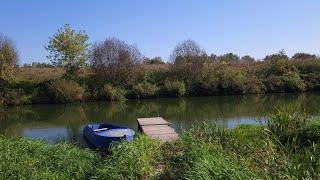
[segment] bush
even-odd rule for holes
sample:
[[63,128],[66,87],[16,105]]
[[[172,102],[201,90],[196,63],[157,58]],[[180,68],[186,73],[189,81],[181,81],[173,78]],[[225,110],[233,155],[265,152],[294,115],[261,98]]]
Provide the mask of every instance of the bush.
[[164,85],[165,91],[168,95],[175,97],[179,97],[184,96],[186,92],[186,88],[184,83],[180,81],[171,81],[167,80]]
[[246,72],[236,69],[232,68],[226,68],[219,71],[220,82],[220,86],[225,93],[230,94],[238,94],[243,92],[244,86]]
[[105,84],[104,87],[104,91],[105,95],[108,100],[121,100],[121,101],[126,99],[125,97],[126,91],[124,89],[120,88],[114,87],[110,84]]
[[61,79],[56,79],[58,80],[54,80],[48,83],[47,87],[50,95],[53,99],[55,102],[62,103],[68,103],[75,102],[83,100],[84,94],[84,88],[82,87],[77,83],[73,81],[69,80]]
[[291,92],[304,91],[306,86],[306,85],[303,80],[302,80],[297,72],[290,71],[283,77],[283,81],[284,87],[286,92]]
[[100,166],[96,175],[92,179],[143,179],[154,174],[156,171],[156,167],[158,162],[161,158],[160,149],[160,143],[151,139],[144,135],[140,135],[132,142],[123,142],[117,146],[114,146],[110,149],[111,155],[106,158],[103,165]]
[[138,85],[133,86],[132,90],[134,94],[135,94],[137,98],[146,98],[155,97],[157,93],[158,89],[159,88],[155,85],[148,82],[145,82],[145,81],[141,83],[136,84]]
[[283,82],[281,77],[273,75],[270,76],[264,79],[264,85],[265,85],[268,92],[282,92],[284,91],[284,87]]
[[0,81],[1,79],[8,80],[12,80],[14,72],[14,67],[17,66],[18,62],[18,55],[14,42],[7,37],[1,34],[0,35]]
[[31,95],[27,95],[25,91],[23,89],[19,88],[18,89],[14,88],[5,88],[2,95],[2,98],[0,93],[0,101],[2,101],[2,104],[7,105],[18,105],[27,104],[31,103],[32,96]]
[[259,80],[256,76],[252,75],[247,75],[247,76],[244,83],[243,93],[246,94],[257,94],[263,92],[264,92],[265,88],[265,87],[260,79]]
[[0,152],[0,175],[1,179],[88,179],[95,171],[96,164],[98,163],[98,156],[93,153],[86,150],[81,150],[75,146],[64,144],[52,145],[39,141],[29,140],[18,138],[8,138],[0,137],[0,145],[1,143]]

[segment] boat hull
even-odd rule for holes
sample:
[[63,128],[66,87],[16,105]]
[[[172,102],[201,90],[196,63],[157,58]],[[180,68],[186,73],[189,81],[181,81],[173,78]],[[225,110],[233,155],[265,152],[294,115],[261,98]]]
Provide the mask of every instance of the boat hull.
[[84,127],[83,133],[84,137],[89,144],[94,148],[99,149],[108,149],[112,143],[124,141],[132,141],[134,138],[135,133],[134,132],[132,129],[131,131],[134,133],[131,133],[121,137],[108,137],[100,135],[95,130],[103,128],[106,128],[114,130],[115,129],[121,129],[125,130],[126,129],[131,130],[122,126],[108,124],[102,123],[104,124],[90,124]]

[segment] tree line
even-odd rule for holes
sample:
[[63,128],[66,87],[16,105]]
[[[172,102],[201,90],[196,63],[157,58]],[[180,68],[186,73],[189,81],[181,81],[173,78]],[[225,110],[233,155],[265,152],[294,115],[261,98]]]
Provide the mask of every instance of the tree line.
[[[174,97],[198,95],[244,94],[291,92],[316,91],[320,90],[320,58],[316,55],[304,53],[297,53],[289,58],[284,51],[269,55],[260,61],[248,55],[243,57],[230,53],[218,56],[213,54],[209,55],[199,44],[192,40],[187,40],[177,44],[170,55],[170,59],[166,64],[159,56],[151,59],[144,57],[137,47],[115,38],[107,38],[103,41],[89,44],[89,36],[83,31],[77,31],[73,29],[68,24],[61,28],[50,38],[48,43],[45,47],[49,54],[47,58],[51,60],[51,64],[34,63],[31,67],[57,67],[65,69],[65,75],[58,79],[54,79],[39,83],[32,83],[27,80],[16,82],[14,76],[14,70],[17,69],[18,55],[15,45],[10,39],[4,36],[0,36],[0,98],[3,104],[36,103],[37,96],[43,96],[46,102],[57,102],[61,103],[79,101],[114,100],[122,100],[128,98]],[[94,73],[84,77],[79,77],[79,70],[84,67],[90,67]],[[165,68],[156,68],[150,69],[145,65],[165,66]],[[20,98],[19,102],[15,100]]]

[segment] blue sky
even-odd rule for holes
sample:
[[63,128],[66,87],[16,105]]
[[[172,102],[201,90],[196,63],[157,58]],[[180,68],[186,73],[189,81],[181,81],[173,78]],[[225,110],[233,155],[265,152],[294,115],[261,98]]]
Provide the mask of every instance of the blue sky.
[[137,45],[141,52],[147,57],[160,56],[167,60],[176,43],[188,39],[192,39],[198,42],[209,54],[213,53],[219,55],[229,52],[233,52],[241,56],[249,54],[257,58],[262,58],[266,55],[284,49],[289,56],[296,52],[303,52],[320,54],[320,1],[314,0],[205,0],[72,0],[24,0],[1,0],[0,15],[0,33],[4,34],[16,42],[20,57],[20,63],[29,63],[33,61],[49,62],[46,58],[47,53],[43,46],[48,42],[48,38],[54,34],[58,28],[67,23],[76,29],[85,30],[89,36],[91,43],[103,40],[108,37],[116,37],[130,44]]

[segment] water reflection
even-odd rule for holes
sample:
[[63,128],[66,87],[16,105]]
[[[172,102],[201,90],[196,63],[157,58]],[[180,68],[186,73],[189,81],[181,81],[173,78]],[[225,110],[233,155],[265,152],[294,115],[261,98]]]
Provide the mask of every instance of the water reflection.
[[214,120],[223,126],[231,128],[238,124],[255,123],[262,123],[266,120],[266,116],[274,110],[278,106],[294,106],[310,115],[316,114],[319,110],[320,100],[320,95],[313,93],[311,94],[283,94],[261,95],[238,96],[195,97],[176,99],[172,98],[141,100],[130,100],[124,103],[116,102],[103,102],[60,105],[40,105],[9,107],[10,108],[0,110],[0,133],[9,136],[18,135],[33,138],[41,138],[53,143],[63,140],[71,142],[77,142],[81,145],[85,145],[81,133],[83,128],[87,123],[108,120],[108,122],[121,124],[137,130],[136,117],[142,117],[161,116],[173,123],[173,125],[178,131],[182,128],[186,129],[198,121],[209,120]]

